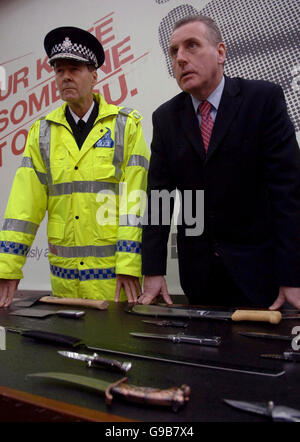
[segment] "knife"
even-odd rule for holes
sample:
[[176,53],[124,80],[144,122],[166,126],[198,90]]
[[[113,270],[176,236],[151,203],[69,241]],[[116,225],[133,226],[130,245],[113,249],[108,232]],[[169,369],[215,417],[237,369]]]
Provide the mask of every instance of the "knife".
[[300,410],[293,409],[289,407],[283,406],[276,406],[271,400],[267,403],[253,402],[240,401],[234,400],[223,399],[224,402],[231,406],[248,412],[266,416],[271,417],[273,421],[281,421],[296,422],[300,422]]
[[157,388],[144,387],[127,384],[127,378],[124,378],[115,383],[111,384],[103,380],[94,378],[76,375],[68,373],[50,372],[43,373],[35,373],[26,375],[30,377],[39,377],[59,380],[86,387],[105,393],[106,399],[106,403],[110,405],[113,398],[113,394],[120,396],[128,401],[150,405],[155,405],[171,407],[175,412],[189,400],[190,392],[190,387],[186,385],[182,385],[181,387],[170,387],[172,388],[162,390]]
[[243,336],[257,338],[273,339],[276,340],[286,340],[291,341],[295,336],[288,335],[284,335],[271,333],[249,332],[239,332],[237,333]]
[[283,360],[291,362],[300,362],[300,353],[291,351],[286,351],[282,353],[284,354],[262,354],[261,357],[265,358],[274,359]]
[[221,338],[216,336],[210,337],[201,337],[185,335],[180,333],[176,334],[165,334],[147,333],[135,332],[131,332],[130,335],[137,337],[148,338],[159,339],[171,341],[174,343],[186,343],[202,345],[213,346],[217,346],[221,343]]
[[159,326],[163,326],[178,327],[182,327],[186,328],[188,325],[188,323],[182,321],[164,320],[142,320],[142,322],[151,324]]
[[128,372],[131,368],[132,365],[131,362],[120,362],[116,360],[100,357],[96,352],[92,356],[75,352],[65,351],[58,351],[59,354],[65,357],[86,362],[87,362],[88,367],[102,367],[123,372]]
[[206,359],[198,360],[194,361],[175,359],[153,355],[145,354],[133,353],[126,351],[117,350],[86,345],[81,339],[67,335],[65,335],[38,330],[27,330],[19,328],[3,327],[8,331],[20,334],[25,337],[28,337],[36,340],[39,342],[51,343],[55,345],[61,345],[73,348],[81,346],[92,351],[121,355],[127,357],[132,357],[150,361],[163,362],[171,364],[176,364],[195,367],[241,373],[275,377],[282,376],[285,372],[284,370],[271,369],[263,367],[246,366],[244,365],[215,361],[210,361]]
[[273,324],[277,324],[281,321],[282,317],[281,313],[278,311],[262,310],[243,310],[227,311],[207,310],[191,308],[164,307],[156,305],[147,305],[138,304],[134,305],[130,305],[126,307],[125,311],[142,315],[153,316],[183,317],[188,318],[225,320],[242,321],[256,321],[269,322]]

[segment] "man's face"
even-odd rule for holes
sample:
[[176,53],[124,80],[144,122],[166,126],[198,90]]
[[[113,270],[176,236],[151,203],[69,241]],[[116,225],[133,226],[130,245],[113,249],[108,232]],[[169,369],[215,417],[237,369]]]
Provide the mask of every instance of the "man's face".
[[215,89],[221,80],[223,73],[223,66],[226,56],[226,49],[224,43],[217,43],[213,42],[210,36],[209,31],[204,23],[198,22],[192,22],[181,26],[173,32],[170,41],[170,53],[172,61],[173,71],[179,87],[184,91],[190,93],[199,99],[206,99],[209,94]]
[[67,102],[77,104],[83,103],[91,96],[93,88],[97,81],[97,71],[95,70],[90,71],[86,64],[75,62],[68,60],[58,60],[55,64],[55,73],[56,83],[62,99]]

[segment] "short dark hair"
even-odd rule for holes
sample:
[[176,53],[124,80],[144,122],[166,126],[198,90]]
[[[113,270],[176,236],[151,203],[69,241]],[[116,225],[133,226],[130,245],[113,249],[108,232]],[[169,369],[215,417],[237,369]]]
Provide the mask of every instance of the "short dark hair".
[[223,41],[222,38],[221,32],[218,26],[214,20],[208,16],[200,15],[194,14],[196,15],[190,15],[186,16],[179,20],[174,24],[173,31],[186,24],[194,22],[200,22],[206,25],[211,42],[212,42],[217,45],[219,43]]

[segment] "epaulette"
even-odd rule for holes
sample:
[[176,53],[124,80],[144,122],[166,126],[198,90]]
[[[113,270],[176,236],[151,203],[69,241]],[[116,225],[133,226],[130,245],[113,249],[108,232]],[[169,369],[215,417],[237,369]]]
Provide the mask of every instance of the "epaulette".
[[124,115],[132,117],[136,122],[138,122],[143,118],[141,114],[136,110],[131,108],[125,107],[118,109],[119,113],[123,114]]

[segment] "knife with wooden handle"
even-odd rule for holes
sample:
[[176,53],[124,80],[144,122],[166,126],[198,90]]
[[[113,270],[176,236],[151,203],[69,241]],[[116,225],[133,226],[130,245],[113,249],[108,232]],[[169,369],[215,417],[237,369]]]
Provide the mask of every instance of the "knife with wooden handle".
[[175,305],[167,306],[136,304],[138,305],[128,306],[125,311],[132,313],[148,316],[153,316],[157,317],[162,316],[175,318],[175,317],[199,319],[221,320],[244,321],[251,321],[268,322],[274,324],[278,324],[282,318],[281,312],[277,311],[266,310],[238,309],[234,311],[223,311],[199,308],[195,308],[191,306],[185,307],[180,307]]
[[85,299],[77,298],[62,298],[54,296],[44,296],[39,299],[40,302],[56,304],[69,305],[94,308],[101,310],[105,310],[107,309],[109,304],[108,301],[102,300]]

